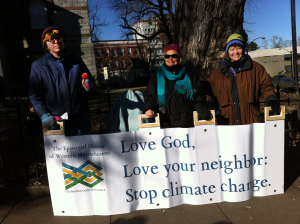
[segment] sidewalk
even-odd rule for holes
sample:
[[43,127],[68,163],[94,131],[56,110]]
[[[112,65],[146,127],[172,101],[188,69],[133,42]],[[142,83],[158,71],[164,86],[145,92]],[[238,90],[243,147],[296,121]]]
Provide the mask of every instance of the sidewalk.
[[53,216],[51,200],[49,195],[45,196],[45,189],[40,189],[30,194],[36,194],[36,196],[31,196],[10,198],[0,201],[0,224],[13,224],[52,223],[91,224],[95,223],[108,224],[146,224],[150,223],[161,224],[159,223],[168,224],[197,223],[206,224],[226,224],[230,223],[239,224],[257,223],[262,224],[300,224],[300,176],[288,189],[284,194],[264,197],[256,197],[244,202],[237,202],[233,203],[225,202],[206,205],[183,205],[167,209],[147,210],[136,211],[128,214],[115,215],[109,216],[85,216],[77,217]]

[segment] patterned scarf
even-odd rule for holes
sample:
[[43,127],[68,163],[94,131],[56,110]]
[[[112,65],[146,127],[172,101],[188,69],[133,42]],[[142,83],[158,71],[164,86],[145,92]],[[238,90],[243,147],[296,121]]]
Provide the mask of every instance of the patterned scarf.
[[182,68],[178,74],[179,75],[175,75],[171,72],[167,70],[166,69],[164,65],[163,65],[158,69],[157,76],[157,81],[158,85],[157,90],[158,100],[157,104],[160,106],[166,103],[165,90],[165,78],[169,79],[170,80],[177,80],[175,85],[175,89],[178,93],[182,94],[186,94],[187,99],[192,100],[193,100],[193,91],[194,93],[190,79],[187,73],[186,72],[186,68],[184,67]]

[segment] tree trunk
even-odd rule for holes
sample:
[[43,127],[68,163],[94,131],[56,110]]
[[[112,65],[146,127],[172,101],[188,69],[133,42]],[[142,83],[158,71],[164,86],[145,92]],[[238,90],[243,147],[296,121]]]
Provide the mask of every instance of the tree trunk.
[[210,73],[218,67],[220,62],[224,56],[227,38],[234,33],[240,33],[244,38],[244,42],[247,43],[247,35],[243,29],[244,15],[244,8],[246,0],[177,0],[176,3],[175,35],[181,50],[184,62],[194,67],[195,71],[201,74],[201,78],[207,78]]

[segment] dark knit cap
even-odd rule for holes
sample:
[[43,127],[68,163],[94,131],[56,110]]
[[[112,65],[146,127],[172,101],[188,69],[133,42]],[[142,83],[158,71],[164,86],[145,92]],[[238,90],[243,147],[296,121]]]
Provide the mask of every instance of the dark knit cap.
[[[52,30],[59,30],[63,35],[64,36],[64,35],[63,31],[58,27],[54,26],[50,26],[48,27],[43,31],[41,39],[41,43],[42,47],[44,47],[44,43],[43,45],[45,37],[47,33],[48,32]],[[65,36],[64,38],[64,42],[65,40]]]

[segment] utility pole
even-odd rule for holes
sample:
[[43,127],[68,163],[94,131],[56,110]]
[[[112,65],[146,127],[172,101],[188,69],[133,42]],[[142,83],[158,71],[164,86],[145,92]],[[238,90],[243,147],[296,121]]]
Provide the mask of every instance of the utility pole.
[[107,98],[108,106],[109,110],[111,108],[110,95],[109,89],[110,79],[110,71],[109,67],[104,67],[104,79],[106,80],[107,84]]
[[294,78],[296,86],[296,96],[298,101],[297,102],[297,111],[298,119],[300,120],[299,102],[299,98],[298,79],[298,73],[297,56],[297,52],[296,33],[296,24],[295,5],[295,0],[291,0],[291,15],[292,33],[292,42],[293,52],[292,50],[293,55],[292,59],[293,61],[293,70]]

